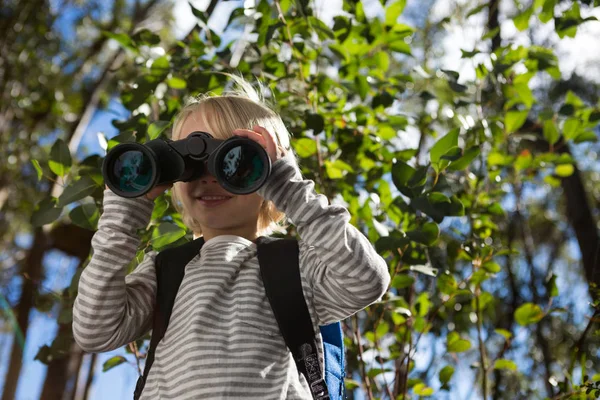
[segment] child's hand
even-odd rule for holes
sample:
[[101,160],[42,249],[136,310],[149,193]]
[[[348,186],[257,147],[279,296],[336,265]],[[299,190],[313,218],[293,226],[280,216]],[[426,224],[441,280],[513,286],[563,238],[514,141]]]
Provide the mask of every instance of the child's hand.
[[265,128],[257,125],[252,130],[246,129],[237,129],[233,131],[233,134],[251,139],[260,144],[266,151],[270,158],[272,163],[280,159],[285,157],[286,153],[285,148],[278,146],[274,135]]

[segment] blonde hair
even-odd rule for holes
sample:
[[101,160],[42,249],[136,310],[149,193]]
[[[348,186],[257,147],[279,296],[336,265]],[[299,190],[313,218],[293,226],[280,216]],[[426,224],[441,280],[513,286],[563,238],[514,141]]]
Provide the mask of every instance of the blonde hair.
[[[178,140],[182,134],[181,130],[183,125],[188,118],[192,118],[196,121],[201,121],[209,127],[213,136],[219,139],[226,139],[233,136],[233,130],[242,128],[251,129],[256,125],[260,125],[275,135],[278,146],[283,147],[287,153],[286,158],[292,163],[299,174],[298,160],[290,144],[291,137],[280,116],[267,105],[262,95],[263,86],[259,84],[260,91],[255,90],[253,86],[242,78],[231,74],[224,74],[230,77],[237,88],[224,91],[222,95],[202,94],[189,98],[174,120],[171,136],[172,140]],[[285,233],[285,214],[279,211],[271,201],[264,200],[260,208],[258,222],[258,235],[269,235],[275,232]],[[181,200],[178,188],[180,183],[176,181],[171,192],[175,209],[181,214],[184,224],[198,236],[202,234],[201,226]]]

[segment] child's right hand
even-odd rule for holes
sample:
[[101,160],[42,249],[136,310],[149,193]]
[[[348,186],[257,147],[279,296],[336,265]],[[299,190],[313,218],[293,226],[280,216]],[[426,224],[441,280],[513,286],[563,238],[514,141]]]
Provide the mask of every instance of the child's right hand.
[[[145,195],[146,198],[153,201],[156,197],[160,196],[165,190],[169,189],[173,186],[173,182],[169,184],[161,185],[155,187],[147,193]],[[110,189],[105,183],[105,189],[109,189],[110,191]]]

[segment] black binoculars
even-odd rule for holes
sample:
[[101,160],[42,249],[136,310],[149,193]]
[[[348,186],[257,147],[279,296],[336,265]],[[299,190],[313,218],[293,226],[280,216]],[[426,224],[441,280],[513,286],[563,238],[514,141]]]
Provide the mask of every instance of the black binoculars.
[[244,137],[234,136],[224,140],[216,139],[206,132],[196,131],[183,139],[174,141],[169,139],[155,139],[142,144],[131,142],[118,144],[107,153],[102,165],[102,171],[105,182],[112,191],[121,197],[132,198],[141,196],[149,192],[153,187],[178,181],[189,182],[200,178],[207,168],[223,188],[233,194],[248,194],[256,191],[264,184],[271,172],[271,161],[265,149],[255,141]]

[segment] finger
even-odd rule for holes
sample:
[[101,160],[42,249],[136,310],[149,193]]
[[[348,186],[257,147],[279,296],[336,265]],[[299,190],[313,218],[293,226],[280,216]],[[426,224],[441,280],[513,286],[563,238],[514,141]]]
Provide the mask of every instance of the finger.
[[256,125],[252,128],[261,134],[264,138],[266,142],[267,150],[268,154],[278,155],[277,144],[276,146],[275,140],[273,136],[266,128]]

